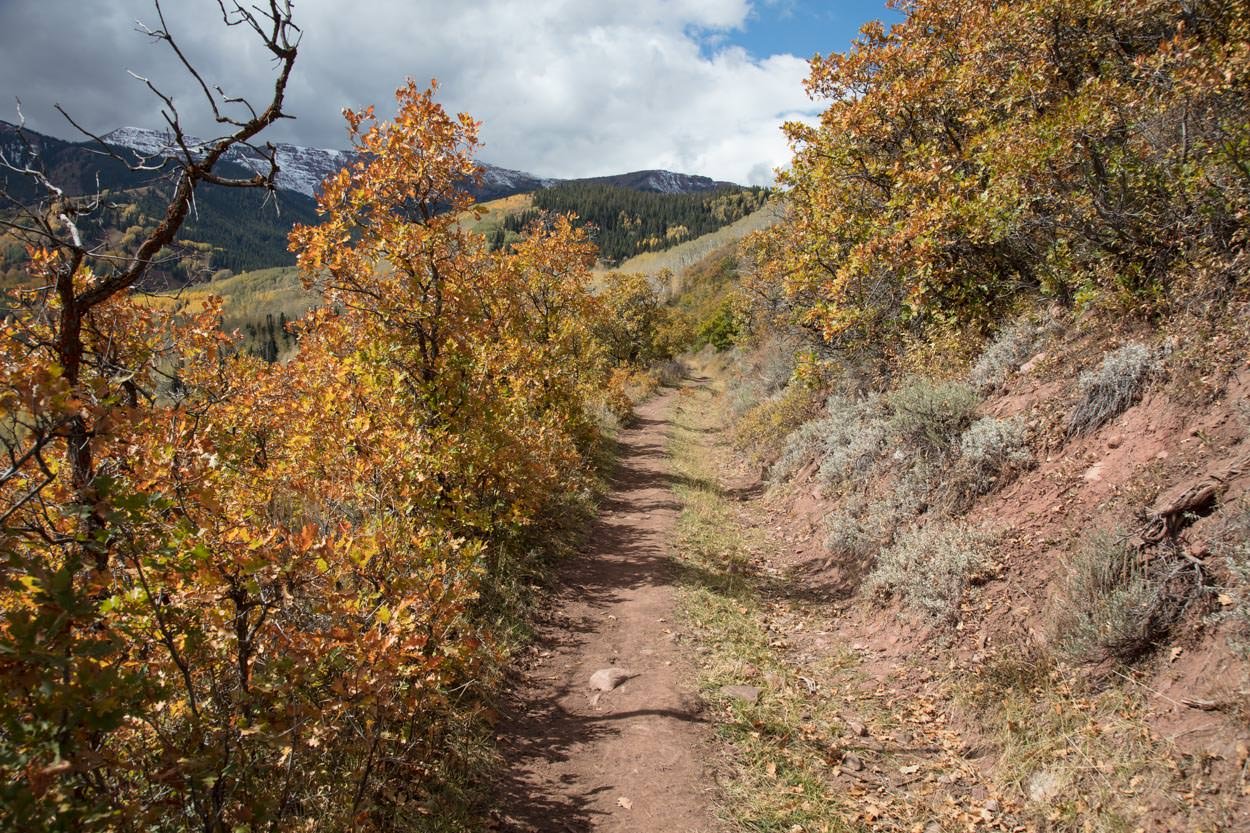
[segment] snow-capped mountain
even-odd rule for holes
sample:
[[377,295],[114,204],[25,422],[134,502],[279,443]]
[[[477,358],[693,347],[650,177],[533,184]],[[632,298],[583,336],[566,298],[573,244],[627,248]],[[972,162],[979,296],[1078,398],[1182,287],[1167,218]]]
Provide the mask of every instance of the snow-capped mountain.
[[[324,179],[355,161],[356,154],[350,151],[305,147],[275,142],[276,157],[279,169],[276,181],[279,187],[314,197]],[[549,186],[558,180],[535,177],[530,174],[483,163],[482,187],[472,189],[478,199],[490,199]],[[179,150],[172,144],[172,136],[167,132],[135,127],[122,127],[102,137],[107,143],[132,150],[146,156],[172,155]],[[264,170],[261,157],[249,148],[236,146],[224,159],[257,171]],[[205,143],[199,138],[190,138],[192,146]]]
[[[313,197],[325,178],[355,160],[355,153],[345,150],[313,148],[277,143],[275,147],[279,169],[277,180],[279,187]],[[695,193],[733,185],[702,176],[683,174],[662,170],[646,170],[619,175],[591,178],[585,181],[614,185],[635,190],[668,194]],[[483,201],[552,186],[569,180],[540,177],[524,172],[481,163],[483,168],[481,185],[469,187],[476,198]],[[106,142],[146,156],[171,155],[177,151],[168,132],[125,126],[103,136]],[[259,157],[249,149],[235,147],[225,160],[256,170],[261,170]],[[192,144],[201,144],[202,140],[192,139]]]
[[[335,149],[310,148],[276,142],[275,146],[278,168],[277,183],[279,187],[313,197],[326,177],[336,172],[354,160],[354,153]],[[146,156],[172,155],[179,150],[172,142],[172,135],[167,132],[135,127],[122,127],[102,137],[107,143],[132,150]],[[235,146],[225,157],[227,161],[258,171],[263,170],[259,155],[247,148]],[[203,140],[189,137],[192,146],[203,144]]]
[[737,187],[734,183],[717,181],[705,176],[685,174],[664,170],[644,170],[622,174],[590,178],[583,181],[612,185],[638,191],[652,192],[664,194],[684,194],[715,190],[724,187]]
[[519,193],[549,187],[562,181],[554,178],[540,178],[525,172],[500,167],[485,163],[479,162],[483,169],[482,180],[482,186],[487,189]]

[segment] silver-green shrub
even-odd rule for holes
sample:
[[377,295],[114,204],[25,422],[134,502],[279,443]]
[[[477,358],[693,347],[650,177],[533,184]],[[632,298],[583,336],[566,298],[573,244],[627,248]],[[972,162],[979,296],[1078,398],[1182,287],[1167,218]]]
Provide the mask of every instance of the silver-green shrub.
[[880,402],[880,396],[875,394],[859,398],[852,398],[836,394],[829,398],[826,407],[828,427],[824,443],[824,458],[819,470],[820,479],[829,486],[839,486],[847,481],[868,476],[883,452],[887,436],[887,428]]
[[805,466],[825,453],[827,436],[836,429],[836,419],[824,417],[803,424],[788,436],[781,455],[769,470],[769,480],[778,483],[791,478]]
[[825,526],[826,533],[825,546],[832,555],[851,560],[863,560],[873,557],[884,545],[888,544],[893,532],[892,518],[889,507],[879,502],[868,502],[857,496],[846,501],[826,519]]
[[1097,530],[1088,535],[1073,553],[1056,605],[1055,640],[1058,651],[1072,661],[1094,663],[1110,660],[1129,663],[1149,653],[1167,633],[1179,610],[1180,599],[1169,585],[1173,576],[1157,553],[1145,560],[1124,534]]
[[1138,343],[1129,343],[1106,355],[1098,369],[1084,372],[1078,380],[1079,400],[1068,417],[1068,436],[1092,432],[1127,409],[1136,402],[1157,362],[1155,352],[1145,345]]
[[972,421],[975,409],[980,403],[980,396],[971,385],[960,382],[938,382],[920,377],[914,377],[887,397],[887,403],[891,412],[889,423],[890,432],[900,440],[929,455],[940,456],[947,453]]
[[912,528],[897,536],[893,544],[880,553],[876,567],[866,582],[866,587],[877,594],[897,597],[908,607],[923,612],[936,621],[952,623],[958,619],[960,607],[968,588],[988,567],[987,551],[990,541],[987,535],[960,522],[932,523]]
[[960,438],[958,454],[945,484],[952,511],[964,511],[975,498],[999,488],[1008,478],[1032,464],[1033,457],[1027,445],[1027,429],[1021,417],[1003,419],[986,416],[972,423]]
[[1001,388],[1011,373],[1020,367],[1032,354],[1036,348],[1038,337],[1038,329],[1027,322],[1021,321],[1006,327],[990,342],[969,372],[968,381],[976,390],[987,394]]

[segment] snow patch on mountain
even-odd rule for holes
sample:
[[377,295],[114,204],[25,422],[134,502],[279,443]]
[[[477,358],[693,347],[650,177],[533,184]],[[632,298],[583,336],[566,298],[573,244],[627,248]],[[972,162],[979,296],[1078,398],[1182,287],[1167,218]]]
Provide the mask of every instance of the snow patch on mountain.
[[482,168],[482,182],[483,186],[499,189],[513,189],[518,190],[528,188],[546,188],[561,181],[557,179],[537,177],[528,173],[479,162]]
[[[279,169],[276,182],[279,187],[315,197],[325,179],[356,160],[358,155],[350,151],[304,147],[280,143],[274,145]],[[732,184],[715,181],[707,177],[660,170],[648,170],[587,180],[638,190],[669,194],[693,193],[711,190]],[[538,177],[525,172],[481,163],[482,167],[481,185],[469,187],[479,199],[489,199],[546,188],[569,180]],[[144,156],[172,156],[180,152],[169,132],[124,126],[102,137],[107,143],[132,150]],[[267,164],[256,150],[237,146],[226,155],[225,160],[258,172],[267,171]],[[193,150],[207,143],[202,140],[188,137],[189,146]]]
[[[314,197],[324,179],[352,162],[356,158],[354,153],[333,149],[310,148],[281,143],[273,145],[278,169],[276,182],[279,187]],[[171,133],[143,128],[123,127],[106,134],[103,138],[106,143],[130,149],[144,156],[172,156],[181,152]],[[259,151],[245,146],[235,146],[223,159],[259,173],[267,171],[267,162]],[[188,145],[193,151],[207,144],[205,140],[187,136]]]

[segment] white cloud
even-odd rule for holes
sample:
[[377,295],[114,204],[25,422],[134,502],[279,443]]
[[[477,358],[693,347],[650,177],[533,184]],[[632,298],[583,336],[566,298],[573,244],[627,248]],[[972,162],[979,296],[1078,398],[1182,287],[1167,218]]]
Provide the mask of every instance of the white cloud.
[[[751,0],[448,0],[303,0],[296,4],[297,19],[305,33],[286,107],[299,121],[284,123],[274,137],[311,145],[344,146],[340,108],[375,103],[380,114],[389,114],[393,92],[409,75],[422,83],[437,75],[443,87],[439,98],[450,110],[465,110],[483,122],[484,160],[545,175],[585,176],[660,166],[743,182],[754,181],[789,157],[779,123],[813,110],[801,87],[807,62],[785,54],[757,60],[739,48],[721,45],[723,33],[749,25]],[[155,18],[146,0],[94,4],[85,16],[80,0],[5,0],[0,5],[0,77],[8,79],[0,95],[21,95],[33,128],[67,135],[48,110],[56,100],[102,131],[124,124],[159,125],[152,98],[124,74],[126,67],[165,81],[181,102],[194,103],[192,87],[172,69],[168,56],[133,31],[133,20]],[[230,90],[263,96],[268,63],[242,31],[221,26],[212,0],[165,0],[168,22],[201,67]]]

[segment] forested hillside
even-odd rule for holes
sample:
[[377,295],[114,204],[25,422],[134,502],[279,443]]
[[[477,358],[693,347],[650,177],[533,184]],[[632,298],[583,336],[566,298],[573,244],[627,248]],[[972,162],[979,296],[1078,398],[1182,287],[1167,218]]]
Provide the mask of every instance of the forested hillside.
[[[225,268],[237,272],[295,263],[287,248],[287,237],[293,224],[315,219],[315,201],[290,190],[268,195],[249,189],[228,188],[207,184],[197,192],[197,208],[182,227],[179,236],[149,275],[149,288],[162,288],[200,281]],[[170,165],[151,170],[131,170],[126,166],[139,160],[133,151],[114,147],[115,159],[91,143],[72,143],[26,131],[20,135],[16,127],[0,122],[0,146],[9,162],[20,166],[38,159],[50,179],[72,197],[101,196],[101,207],[80,223],[82,233],[94,244],[122,251],[157,225],[162,218],[172,189],[166,174]],[[41,195],[37,186],[28,178],[10,170],[6,178],[0,211],[10,218]],[[17,244],[6,246],[0,259],[0,278],[9,283],[16,281],[24,265],[25,254]],[[246,177],[252,172],[224,162],[220,170],[233,177]]]
[[[750,214],[762,207],[768,199],[768,190],[759,188],[719,187],[708,192],[666,193],[639,190],[588,180],[559,184],[534,192],[532,210],[519,212],[509,217],[503,226],[506,231],[517,232],[533,222],[541,212],[576,215],[579,226],[589,227],[602,259],[612,265],[644,252],[663,250],[710,233]],[[496,242],[503,243],[501,234]]]

